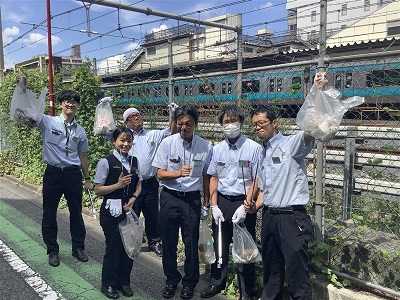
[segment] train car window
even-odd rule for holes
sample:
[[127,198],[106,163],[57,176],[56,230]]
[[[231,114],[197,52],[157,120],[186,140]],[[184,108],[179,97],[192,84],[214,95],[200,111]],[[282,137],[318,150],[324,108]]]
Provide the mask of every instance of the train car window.
[[232,94],[232,82],[228,82],[227,89],[228,94]]
[[291,89],[296,92],[300,91],[301,87],[301,77],[296,76],[298,77],[293,77],[292,80]]
[[335,81],[334,83],[335,89],[341,90],[342,88],[342,75],[340,74],[336,74],[335,77]]
[[190,85],[185,85],[184,88],[184,96],[191,96],[193,95],[192,86]]
[[277,78],[277,82],[276,80],[277,84],[277,92],[283,91],[282,90],[282,78]]
[[243,81],[242,84],[242,92],[245,93],[258,93],[260,89],[260,84],[259,80],[249,80],[247,81]]
[[353,73],[349,72],[345,74],[345,88],[352,88],[353,79],[352,74]]
[[227,83],[226,82],[222,82],[221,85],[221,94],[227,94],[226,87]]
[[270,92],[275,92],[275,79],[273,78],[271,79],[269,79],[269,83],[268,90]]
[[154,86],[154,96],[157,97],[161,97],[162,93],[161,88],[160,86],[156,86],[155,88]]
[[179,86],[174,86],[174,96],[179,96]]
[[215,92],[215,85],[212,83],[204,83],[199,85],[199,94],[202,95],[206,95],[214,94]]
[[222,82],[221,87],[221,93],[224,94],[231,94],[232,92],[232,82]]
[[400,85],[400,69],[394,70],[382,70],[372,71],[372,73],[367,74],[366,77],[366,83],[367,87],[389,86],[395,85],[398,86]]

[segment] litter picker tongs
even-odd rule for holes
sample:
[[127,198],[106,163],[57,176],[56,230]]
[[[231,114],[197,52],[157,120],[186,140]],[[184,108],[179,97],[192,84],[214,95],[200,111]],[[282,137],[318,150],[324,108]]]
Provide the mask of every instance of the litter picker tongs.
[[91,210],[93,218],[97,219],[95,218],[97,218],[96,215],[96,210],[94,205],[94,201],[92,197],[90,189],[87,189],[86,191],[88,195],[91,207]]
[[222,223],[220,217],[218,220],[218,255],[217,268],[221,268],[222,266]]

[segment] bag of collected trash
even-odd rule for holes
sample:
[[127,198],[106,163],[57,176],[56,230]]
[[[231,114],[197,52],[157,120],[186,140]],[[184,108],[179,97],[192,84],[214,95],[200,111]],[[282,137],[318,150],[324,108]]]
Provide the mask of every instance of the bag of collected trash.
[[39,98],[36,98],[35,94],[27,88],[27,81],[26,77],[21,77],[17,86],[14,91],[10,107],[10,119],[27,126],[31,127],[37,127],[41,120],[44,113],[45,107],[46,105],[45,98],[48,91],[47,87],[43,88]]
[[137,257],[141,250],[142,241],[143,237],[144,225],[144,218],[138,218],[133,210],[126,213],[126,218],[119,223],[119,229],[122,241],[126,252],[129,258],[133,259]]
[[234,263],[246,264],[260,262],[262,259],[257,246],[253,239],[252,235],[248,231],[244,223],[239,224],[237,223],[233,223],[233,240],[232,255]]
[[351,107],[357,106],[364,103],[364,97],[355,96],[344,100],[340,100],[341,94],[339,91],[331,87],[324,91],[319,89],[317,84],[314,83],[296,117],[296,123],[300,128],[313,137],[321,140],[325,142],[328,142],[333,139],[339,128],[340,123],[345,113]]
[[207,219],[203,220],[200,220],[200,224],[199,239],[198,246],[199,262],[202,263],[210,265],[211,264],[215,262],[216,258],[213,244],[213,240],[208,223]]
[[112,133],[116,127],[116,126],[111,106],[112,99],[109,97],[104,97],[106,98],[102,98],[96,108],[94,122],[94,135],[108,135]]

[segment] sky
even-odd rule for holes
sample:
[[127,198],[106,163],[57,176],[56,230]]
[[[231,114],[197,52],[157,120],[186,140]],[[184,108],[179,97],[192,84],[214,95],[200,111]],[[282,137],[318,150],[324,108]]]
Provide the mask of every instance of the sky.
[[[96,58],[99,67],[112,61],[120,61],[123,57],[130,56],[138,47],[145,35],[161,28],[171,28],[184,24],[184,22],[175,20],[166,20],[160,17],[146,15],[141,13],[119,10],[112,8],[88,3],[84,5],[82,1],[70,0],[50,0],[50,7],[51,14],[52,50],[54,56],[69,56],[71,52],[71,45],[81,44],[81,55],[83,59],[91,59]],[[189,17],[203,20],[221,15],[242,13],[243,33],[249,35],[255,35],[258,30],[267,28],[277,34],[287,29],[286,17],[285,0],[191,0],[176,1],[172,0],[161,0],[157,1],[143,0],[107,0],[118,3],[123,3],[178,15],[191,13]],[[0,0],[4,59],[6,69],[13,68],[14,64],[30,59],[36,55],[44,55],[48,53],[46,16],[47,12],[46,0]],[[87,14],[91,22],[87,23]]]

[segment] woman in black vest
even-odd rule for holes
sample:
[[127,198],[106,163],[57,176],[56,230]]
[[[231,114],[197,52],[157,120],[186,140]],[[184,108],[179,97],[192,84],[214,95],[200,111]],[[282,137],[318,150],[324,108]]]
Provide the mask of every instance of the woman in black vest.
[[106,252],[103,259],[102,278],[102,285],[101,290],[108,298],[113,299],[119,298],[118,289],[125,296],[129,297],[134,295],[130,285],[130,275],[133,265],[133,261],[126,254],[120,235],[118,227],[119,222],[125,218],[126,212],[130,210],[133,204],[141,191],[141,184],[142,178],[138,169],[137,158],[128,155],[129,151],[132,147],[133,137],[131,129],[123,127],[119,127],[114,130],[112,137],[112,142],[115,148],[112,154],[100,160],[97,165],[95,179],[95,191],[97,195],[103,196],[103,200],[100,210],[100,224],[103,230],[106,240]]

